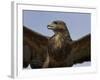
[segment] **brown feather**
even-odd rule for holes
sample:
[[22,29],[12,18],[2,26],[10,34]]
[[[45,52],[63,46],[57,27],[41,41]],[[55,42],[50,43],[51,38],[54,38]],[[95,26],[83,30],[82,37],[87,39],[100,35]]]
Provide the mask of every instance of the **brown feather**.
[[[28,65],[30,64],[31,66],[31,68],[42,68],[43,65],[46,59],[47,53],[48,38],[48,37],[43,36],[40,34],[31,30],[24,26],[23,29],[23,46],[27,46],[28,46],[29,50],[29,52],[27,52],[27,48],[25,48],[23,47],[23,52],[24,50],[23,57],[23,66]],[[27,63],[26,60],[27,56],[31,56],[27,59]]]
[[48,51],[50,58],[49,67],[63,67],[72,66],[73,64],[80,63],[86,61],[90,61],[90,35],[88,35],[78,40],[74,41],[71,39],[69,32],[64,22],[62,21],[53,21],[52,23],[48,25],[49,29],[53,30],[55,34],[54,36],[49,39],[49,44]]
[[51,37],[46,37],[38,33],[31,30],[24,26],[23,29],[23,52],[24,50],[23,55],[23,66],[26,67],[30,64],[31,66],[31,68],[38,68],[51,67],[49,68],[54,67],[66,67],[74,65],[72,64],[80,63],[86,61],[90,61],[91,59],[91,51],[90,53],[91,49],[90,50],[91,46],[91,42],[90,38],[91,40],[90,34],[85,36],[78,40],[74,41],[71,39],[69,31],[67,28],[66,24],[62,21],[53,21],[52,23],[48,25],[48,29],[49,29],[53,30],[55,34]]

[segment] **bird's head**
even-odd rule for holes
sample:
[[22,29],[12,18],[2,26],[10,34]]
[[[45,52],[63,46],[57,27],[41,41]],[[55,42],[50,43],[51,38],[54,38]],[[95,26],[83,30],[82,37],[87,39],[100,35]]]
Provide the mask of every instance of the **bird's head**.
[[54,31],[65,31],[66,29],[66,25],[64,21],[57,20],[55,21],[54,21],[47,26],[49,30],[50,29]]

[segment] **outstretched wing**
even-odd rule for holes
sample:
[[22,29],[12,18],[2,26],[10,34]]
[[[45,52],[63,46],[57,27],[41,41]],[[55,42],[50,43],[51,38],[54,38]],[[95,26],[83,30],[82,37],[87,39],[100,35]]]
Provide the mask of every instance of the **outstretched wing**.
[[85,61],[91,61],[91,39],[90,41],[91,37],[90,35],[91,34],[87,35],[84,37],[76,41],[73,41],[72,44],[72,50],[71,54],[69,54],[67,61],[68,66],[72,66],[72,65],[77,63],[81,63]]
[[46,37],[36,32],[35,32],[28,28],[24,26],[23,27],[23,67],[27,67],[30,63],[32,69],[33,68],[38,68],[42,67],[43,63],[45,61],[47,54],[46,56],[47,51],[48,39],[48,37]]

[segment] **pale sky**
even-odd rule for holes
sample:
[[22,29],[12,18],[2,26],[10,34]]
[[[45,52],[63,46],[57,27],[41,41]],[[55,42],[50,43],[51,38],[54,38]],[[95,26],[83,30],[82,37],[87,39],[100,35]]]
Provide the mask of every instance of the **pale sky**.
[[51,36],[53,35],[53,31],[49,30],[48,31],[47,25],[51,22],[55,20],[61,20],[65,22],[68,27],[70,34],[72,39],[75,40],[82,37],[83,36],[91,32],[91,14],[89,13],[83,13],[67,12],[57,12],[41,11],[25,10],[23,12],[23,25],[24,25],[33,30],[46,36]]

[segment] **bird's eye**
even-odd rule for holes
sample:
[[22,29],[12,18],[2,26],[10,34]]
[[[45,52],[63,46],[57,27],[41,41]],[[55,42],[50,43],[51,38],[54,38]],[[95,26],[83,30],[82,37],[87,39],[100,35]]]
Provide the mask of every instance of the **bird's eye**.
[[56,20],[54,23],[55,24],[57,24]]

